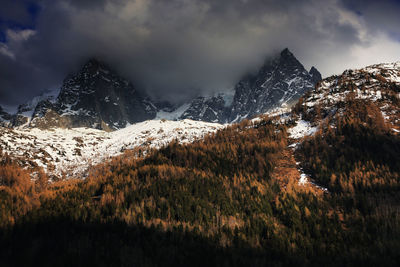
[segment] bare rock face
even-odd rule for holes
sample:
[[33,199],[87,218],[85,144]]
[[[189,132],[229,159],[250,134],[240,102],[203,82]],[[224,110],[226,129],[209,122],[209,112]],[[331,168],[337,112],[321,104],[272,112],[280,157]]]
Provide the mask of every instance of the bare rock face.
[[322,76],[320,72],[313,66],[310,70],[309,73],[312,77],[312,81],[316,84],[322,80]]
[[0,106],[0,126],[7,127],[9,126],[10,122],[13,118],[13,116],[7,112]]
[[321,75],[316,68],[312,67],[309,73],[288,49],[284,49],[280,54],[273,58],[268,58],[258,72],[254,75],[248,74],[235,85],[233,101],[227,103],[226,99],[220,95],[209,97],[200,97],[193,100],[189,108],[182,114],[181,118],[185,118],[204,121],[224,123],[237,122],[272,110],[279,107],[292,105],[306,92],[312,89],[322,79]]
[[229,113],[229,107],[226,107],[226,103],[222,95],[219,95],[211,97],[198,97],[194,99],[191,103],[189,108],[181,115],[181,119],[189,119],[201,121],[214,122],[225,122]]
[[78,73],[68,76],[64,81],[58,96],[54,99],[45,98],[37,102],[36,106],[20,106],[19,114],[23,114],[27,110],[33,110],[30,120],[29,126],[42,128],[55,127],[69,128],[80,127],[87,127],[107,130],[123,128],[130,124],[154,118],[156,114],[156,108],[147,97],[135,89],[132,83],[121,77],[105,64],[95,59],[90,59],[82,68]]
[[245,118],[249,118],[269,111],[282,106],[294,104],[304,93],[314,88],[315,84],[321,80],[321,75],[314,67],[310,74],[288,49],[284,49],[278,56],[272,59],[267,59],[264,64],[256,75],[249,75],[242,79],[236,86],[234,99],[232,105],[232,110],[230,116],[230,121],[239,121]]

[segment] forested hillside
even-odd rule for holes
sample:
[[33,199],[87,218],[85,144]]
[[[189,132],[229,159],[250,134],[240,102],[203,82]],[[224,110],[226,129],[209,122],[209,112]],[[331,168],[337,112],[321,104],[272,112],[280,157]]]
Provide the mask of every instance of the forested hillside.
[[[308,139],[300,152],[306,163],[317,162],[309,168],[316,173],[317,181],[329,186],[329,193],[322,193],[315,189],[299,185],[295,177],[284,180],[270,179],[287,145],[286,127],[267,118],[254,123],[248,121],[232,126],[193,144],[183,145],[174,142],[144,158],[137,159],[132,151],[94,169],[84,181],[65,181],[47,185],[44,178],[32,183],[28,175],[8,160],[3,160],[1,168],[2,183],[1,198],[2,246],[1,250],[3,265],[47,265],[94,264],[102,266],[135,264],[152,266],[161,265],[258,265],[322,264],[327,265],[373,263],[396,265],[399,246],[398,203],[398,165],[379,165],[372,147],[364,147],[365,164],[355,160],[352,170],[345,164],[328,168],[329,150],[319,156],[319,161],[312,158],[320,146],[321,133]],[[343,154],[343,162],[351,163],[353,153]],[[320,169],[333,172],[327,183]],[[387,134],[386,138],[398,145],[398,138]],[[355,150],[357,145],[349,142],[346,147]],[[371,132],[372,138],[380,138],[379,132]]]

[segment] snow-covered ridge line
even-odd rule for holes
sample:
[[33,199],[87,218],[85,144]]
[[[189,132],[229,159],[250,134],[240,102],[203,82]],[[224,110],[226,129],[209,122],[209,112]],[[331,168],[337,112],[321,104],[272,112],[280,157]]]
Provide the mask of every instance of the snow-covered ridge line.
[[398,106],[393,102],[395,98],[400,99],[400,61],[393,63],[387,63],[377,64],[358,69],[344,71],[342,75],[329,77],[325,79],[318,85],[314,91],[304,97],[303,104],[306,108],[307,112],[319,109],[325,112],[335,113],[342,112],[343,108],[337,103],[345,103],[348,97],[354,97],[355,99],[371,101],[375,103],[380,109],[386,122],[392,124],[393,129],[400,130],[400,125],[398,115]]
[[181,143],[187,143],[203,137],[208,134],[226,126],[215,123],[210,123],[187,120],[178,121],[158,120],[150,120],[131,125],[123,129],[112,132],[107,132],[100,130],[88,128],[77,128],[67,129],[57,128],[46,130],[41,130],[37,128],[14,129],[0,128],[0,149],[13,157],[22,157],[34,162],[39,166],[43,167],[46,171],[52,174],[60,175],[64,172],[68,175],[83,174],[89,166],[99,163],[109,158],[123,153],[124,150],[139,147],[159,148],[176,139]]

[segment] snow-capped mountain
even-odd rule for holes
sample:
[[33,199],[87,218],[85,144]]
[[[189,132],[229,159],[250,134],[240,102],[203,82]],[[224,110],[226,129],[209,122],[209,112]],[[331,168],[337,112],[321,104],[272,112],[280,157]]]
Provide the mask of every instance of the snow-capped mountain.
[[90,164],[95,164],[110,157],[122,153],[125,149],[159,147],[175,139],[181,142],[190,142],[225,126],[217,123],[208,123],[200,121],[226,123],[233,122],[279,108],[284,104],[294,102],[304,92],[312,88],[321,75],[313,68],[309,74],[286,48],[277,58],[267,61],[257,75],[250,76],[240,81],[232,91],[205,97],[198,97],[191,101],[178,107],[162,102],[152,102],[144,94],[137,91],[130,82],[121,77],[104,63],[94,59],[89,60],[80,71],[67,77],[60,89],[46,92],[19,107],[13,115],[9,111],[0,107],[0,121],[1,125],[0,130],[0,150],[32,166],[41,166],[51,174],[60,176],[63,172],[69,175],[84,172]]
[[288,49],[284,49],[279,55],[272,59],[268,58],[256,75],[247,75],[237,83],[232,93],[234,101],[225,99],[223,94],[209,97],[198,97],[192,101],[189,108],[182,114],[181,118],[187,118],[196,120],[225,123],[236,122],[246,118],[250,118],[256,115],[265,113],[276,109],[294,104],[305,92],[310,90],[322,79],[321,75],[316,68],[312,67],[309,73]]
[[121,154],[127,149],[140,148],[144,152],[150,148],[158,148],[174,140],[183,143],[191,142],[208,134],[216,131],[224,126],[220,124],[203,122],[188,120],[177,121],[159,120],[149,120],[144,122],[134,124],[123,129],[110,132],[89,128],[76,128],[70,129],[56,128],[52,129],[24,128],[13,129],[0,127],[0,151],[7,153],[15,159],[17,159],[26,166],[39,166],[44,168],[48,173],[59,177],[63,175],[69,176],[76,174],[83,174],[90,166],[104,161],[113,156]]
[[211,96],[200,96],[183,105],[176,107],[168,103],[151,101],[144,93],[136,90],[131,82],[121,77],[105,63],[95,59],[90,59],[77,73],[69,75],[64,81],[61,88],[44,93],[19,107],[16,114],[7,114],[1,110],[0,122],[3,126],[12,127],[20,126],[37,127],[44,129],[61,127],[62,128],[87,127],[98,129],[113,130],[123,128],[130,124],[156,118],[162,118],[175,120],[190,119],[201,121],[225,123],[235,122],[285,106],[293,104],[305,92],[313,88],[316,83],[321,80],[321,75],[314,67],[308,72],[289,50],[285,49],[279,55],[272,59],[267,59],[257,74],[247,76],[238,82],[236,86],[229,91]]
[[[20,127],[13,129],[0,127],[0,151],[31,165],[44,167],[49,173],[55,174],[84,172],[90,164],[96,164],[112,156],[120,154],[125,150],[140,147],[144,149],[151,147],[157,148],[175,139],[181,142],[190,142],[207,134],[216,131],[224,126],[217,123],[209,123],[190,120],[170,121],[164,120],[150,120],[134,124],[122,129],[111,132],[88,128],[80,128],[68,129],[57,127],[53,129],[28,128]],[[373,101],[380,110],[387,125],[396,136],[400,133],[400,62],[395,63],[374,65],[358,70],[347,70],[342,75],[329,77],[318,83],[315,89],[308,91],[294,108],[293,115],[287,114],[279,117],[279,121],[295,120],[295,127],[288,130],[289,135],[296,142],[304,136],[314,134],[320,127],[326,117],[340,116],[346,107],[347,99],[351,97],[365,101]],[[165,107],[164,111],[159,111],[156,115],[161,117],[173,114],[175,118],[183,117],[187,110],[200,110],[199,106],[187,105],[173,111]],[[226,108],[224,104],[229,103],[229,99],[223,95],[214,98],[218,104],[214,110]],[[53,105],[59,101],[57,97],[54,103],[49,99],[39,101],[33,113],[40,112],[40,103],[49,103]],[[218,113],[205,109],[203,116],[210,113],[209,119],[218,120]],[[213,102],[207,102],[207,98],[197,98],[200,107],[206,102],[207,106],[212,106]],[[0,117],[10,120],[10,115],[0,108]]]
[[123,128],[130,124],[155,118],[157,109],[148,98],[148,97],[134,88],[131,82],[121,77],[114,71],[104,63],[94,59],[90,59],[82,68],[79,72],[68,76],[64,81],[61,89],[50,94],[46,93],[33,99],[27,103],[20,106],[12,121],[12,126],[17,126],[26,125],[32,127],[38,127],[44,129],[51,127],[71,128],[78,127],[86,127],[110,130]]
[[258,114],[265,113],[276,108],[283,106],[289,106],[293,104],[306,92],[314,88],[315,84],[320,80],[321,74],[314,68],[311,69],[310,74],[288,49],[284,49],[276,58],[267,60],[256,75],[249,75],[242,79],[236,86],[234,99],[232,105],[232,110],[230,116],[230,121],[236,122],[242,119],[251,117]]

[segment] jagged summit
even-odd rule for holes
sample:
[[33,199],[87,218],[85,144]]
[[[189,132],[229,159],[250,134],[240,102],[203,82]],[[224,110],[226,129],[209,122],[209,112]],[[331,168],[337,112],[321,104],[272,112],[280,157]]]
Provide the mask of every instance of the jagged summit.
[[267,58],[257,74],[247,74],[228,92],[207,97],[201,96],[179,107],[152,101],[145,93],[138,91],[130,81],[122,77],[106,63],[96,58],[89,58],[78,71],[67,76],[60,89],[37,97],[19,107],[18,113],[13,115],[7,122],[9,126],[23,126],[44,128],[55,127],[67,128],[80,127],[88,127],[109,130],[123,128],[130,124],[156,118],[190,119],[211,122],[227,123],[234,122],[273,110],[278,107],[292,105],[305,92],[313,88],[316,83],[321,80],[321,74],[313,66],[309,73],[287,47],[274,57]]
[[109,67],[106,67],[106,63],[104,61],[97,59],[99,58],[94,57],[90,57],[82,67],[82,69],[86,69],[92,67],[92,66],[97,68],[98,67],[104,66],[102,67],[107,68]]
[[95,58],[91,58],[82,66],[78,72],[68,75],[62,85],[58,95],[53,100],[45,97],[20,107],[20,111],[15,117],[19,119],[13,124],[17,126],[23,124],[32,127],[46,128],[53,127],[69,128],[78,127],[85,127],[109,130],[123,128],[130,124],[154,118],[156,114],[156,108],[144,93],[141,93],[136,90],[131,82],[120,76],[111,68],[105,63]]
[[274,57],[268,57],[259,71],[255,74],[246,74],[235,86],[233,95],[233,101],[230,103],[226,103],[225,99],[217,95],[208,98],[204,97],[197,98],[191,102],[190,108],[183,113],[182,118],[188,118],[198,120],[223,123],[232,122],[237,122],[243,119],[252,117],[258,114],[264,113],[282,106],[289,106],[296,102],[302,94],[314,87],[314,85],[322,79],[321,75],[314,66],[309,73],[288,48],[286,48]]
[[[83,64],[78,72],[70,74],[69,76],[73,76],[77,74],[90,74],[95,76],[100,74],[112,76],[119,76],[119,75],[109,64],[102,60],[95,58],[96,57],[91,57]],[[122,78],[123,80],[123,77],[119,77]]]
[[232,110],[230,117],[230,121],[239,121],[242,119],[251,117],[258,114],[267,112],[275,108],[282,106],[289,106],[296,102],[305,92],[313,88],[315,84],[319,79],[314,79],[310,73],[306,71],[304,67],[290,51],[286,48],[281,52],[279,56],[266,61],[257,74],[241,80],[237,85],[235,89],[235,95]]
[[282,50],[280,54],[282,58],[283,57],[287,57],[285,56],[289,57],[292,57],[293,55],[291,51],[290,52],[289,48],[286,48]]

